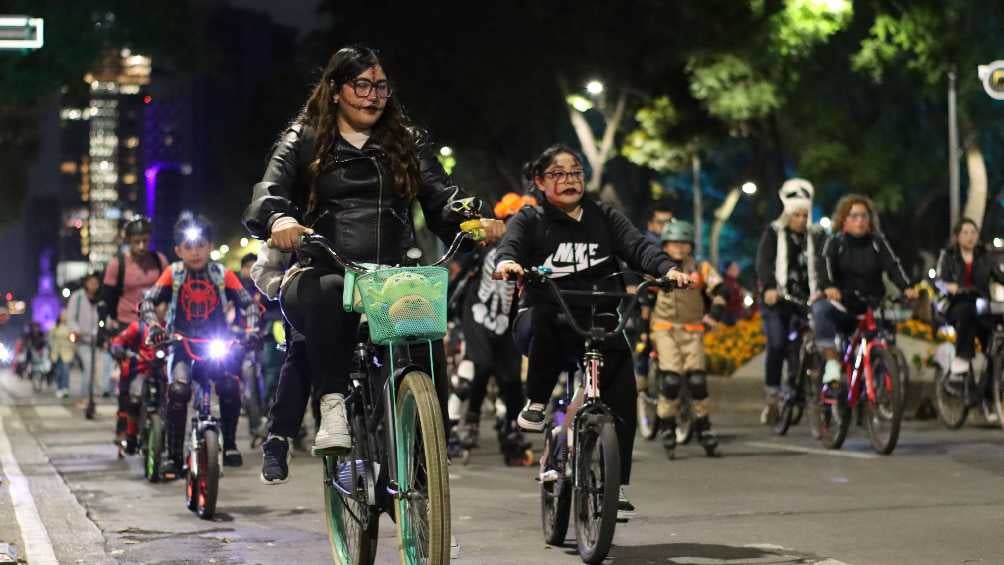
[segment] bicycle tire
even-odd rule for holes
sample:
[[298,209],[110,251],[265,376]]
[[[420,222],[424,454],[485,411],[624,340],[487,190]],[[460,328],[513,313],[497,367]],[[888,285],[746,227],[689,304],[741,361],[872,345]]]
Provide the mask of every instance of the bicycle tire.
[[[439,403],[431,378],[422,371],[411,371],[404,376],[397,391],[396,421],[402,445],[398,447],[398,466],[403,465],[408,476],[408,484],[395,504],[396,522],[402,562],[408,564],[444,564],[450,562],[450,503],[445,432]],[[410,499],[417,490],[420,496],[423,489],[425,496],[424,508]],[[423,540],[417,535],[421,532],[427,532],[427,539]],[[422,523],[416,529],[410,525],[415,521]],[[415,490],[411,484],[420,484]]]
[[161,460],[163,448],[163,432],[161,419],[159,414],[153,414],[147,417],[147,424],[144,425],[144,433],[143,433],[145,454],[144,461],[144,477],[149,481],[154,483],[160,481],[161,465]]
[[819,401],[818,405],[820,409],[818,415],[819,421],[820,440],[823,446],[829,449],[840,449],[846,439],[852,418],[852,411],[847,401],[846,384],[838,392],[836,399],[831,402]]
[[806,366],[806,370],[802,372],[800,385],[805,395],[805,411],[812,437],[817,440],[821,440],[822,435],[821,424],[821,404],[820,400],[821,384],[820,378],[822,367],[822,359],[818,352],[813,351],[810,364]]
[[185,476],[186,485],[185,489],[186,495],[186,506],[190,511],[195,512],[198,507],[198,473],[196,472],[197,466],[192,466],[192,458],[194,452],[190,450],[187,455],[187,472]]
[[203,520],[209,520],[214,516],[216,508],[220,474],[219,460],[220,455],[218,433],[214,430],[205,430],[203,440],[197,455],[202,458],[199,462],[200,470],[197,483],[198,491],[196,514]]
[[935,382],[935,406],[939,419],[947,429],[959,429],[965,424],[970,406],[961,395],[952,393],[948,388],[949,384],[950,371],[946,370],[940,372]]
[[[541,499],[542,528],[545,542],[549,545],[562,545],[566,538],[569,523],[571,500],[571,481],[565,477],[564,469],[568,462],[562,461],[548,462],[548,467],[558,471],[561,478],[554,481],[541,481],[540,491]],[[553,441],[564,441],[564,436],[554,439],[552,429],[545,429],[545,438],[543,454],[549,457],[557,457],[560,451],[565,451],[553,445]]]
[[878,358],[872,360],[876,399],[875,403],[866,397],[864,404],[866,420],[872,445],[876,453],[883,455],[890,455],[896,447],[901,426],[904,396],[895,353],[883,348],[878,350]]
[[576,443],[575,463],[578,467],[577,481],[579,485],[573,491],[577,550],[583,562],[591,564],[601,563],[606,557],[611,547],[617,520],[617,510],[620,482],[620,458],[618,441],[613,422],[605,422],[598,433],[585,430],[580,431]]
[[1004,354],[1000,353],[994,357],[992,375],[993,381],[992,385],[993,403],[998,419],[999,424],[1004,428],[1004,369]]
[[[329,542],[334,562],[340,565],[370,565],[375,561],[379,530],[379,509],[369,505],[369,500],[376,477],[368,476],[372,469],[367,442],[359,440],[369,437],[364,418],[356,412],[349,420],[353,442],[349,454],[322,457],[324,482],[325,513]],[[352,496],[346,496],[342,489],[348,489],[351,484]],[[331,480],[338,478],[341,488],[337,488]],[[352,529],[349,525],[358,526]]]

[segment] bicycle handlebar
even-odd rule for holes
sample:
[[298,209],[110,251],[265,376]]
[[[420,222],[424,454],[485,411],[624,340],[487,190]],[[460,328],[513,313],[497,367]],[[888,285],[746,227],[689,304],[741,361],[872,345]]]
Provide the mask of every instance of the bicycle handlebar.
[[[343,257],[334,249],[332,242],[322,235],[318,234],[303,234],[301,238],[300,248],[311,247],[319,249],[325,253],[343,268],[361,274],[372,272],[372,268]],[[455,255],[464,241],[468,238],[477,241],[484,239],[484,232],[480,225],[480,219],[471,219],[461,223],[459,231],[444,255],[430,266],[443,266]],[[271,238],[265,244],[271,246]]]
[[[583,338],[601,340],[619,334],[623,332],[629,320],[628,314],[637,306],[639,298],[649,288],[655,286],[668,290],[682,288],[671,280],[664,278],[646,280],[638,285],[635,293],[619,292],[579,290],[563,290],[548,276],[552,271],[544,267],[535,267],[528,269],[524,269],[523,279],[532,283],[549,285],[553,295],[564,312],[570,327]],[[622,313],[618,324],[615,329],[608,331],[593,327],[588,330],[583,329],[578,323],[567,302],[564,298],[565,295],[572,296],[586,296],[596,298],[630,298],[627,306]]]

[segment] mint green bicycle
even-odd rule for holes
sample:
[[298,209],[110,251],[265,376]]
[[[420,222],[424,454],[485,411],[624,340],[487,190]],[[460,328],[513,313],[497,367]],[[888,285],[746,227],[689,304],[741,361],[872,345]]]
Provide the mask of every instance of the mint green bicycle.
[[450,561],[450,501],[444,421],[434,383],[434,367],[432,343],[445,337],[448,272],[444,266],[467,239],[483,239],[479,220],[465,221],[446,254],[432,266],[391,268],[353,262],[340,257],[326,238],[316,235],[304,236],[301,252],[319,251],[346,269],[343,304],[346,311],[363,314],[353,358],[346,408],[353,441],[348,453],[323,457],[323,487],[329,539],[334,561],[342,565],[373,564],[376,554],[380,514],[387,511],[396,521],[401,561],[408,565],[444,564]]

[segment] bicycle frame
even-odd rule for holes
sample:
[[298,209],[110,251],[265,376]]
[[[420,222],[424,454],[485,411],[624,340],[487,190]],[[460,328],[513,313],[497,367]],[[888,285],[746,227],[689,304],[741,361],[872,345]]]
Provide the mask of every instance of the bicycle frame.
[[872,363],[873,351],[887,348],[886,340],[881,332],[872,307],[870,305],[864,314],[859,317],[858,326],[851,338],[843,356],[843,363],[849,387],[847,400],[850,407],[855,407],[861,399],[861,379],[864,379],[864,392],[869,402],[876,402],[876,390]]

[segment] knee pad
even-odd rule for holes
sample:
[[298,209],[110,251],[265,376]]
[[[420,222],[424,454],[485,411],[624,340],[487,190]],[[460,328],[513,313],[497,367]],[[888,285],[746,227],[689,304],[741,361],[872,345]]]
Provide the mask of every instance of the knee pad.
[[680,389],[682,382],[682,376],[678,373],[670,371],[660,371],[661,381],[659,390],[662,395],[670,399],[674,399],[678,398]]
[[168,386],[168,398],[171,403],[186,406],[190,400],[192,395],[192,391],[191,386],[187,383],[175,381]]
[[702,371],[693,371],[688,373],[688,386],[692,399],[699,400],[707,399],[709,395],[707,385],[707,379],[706,374]]

